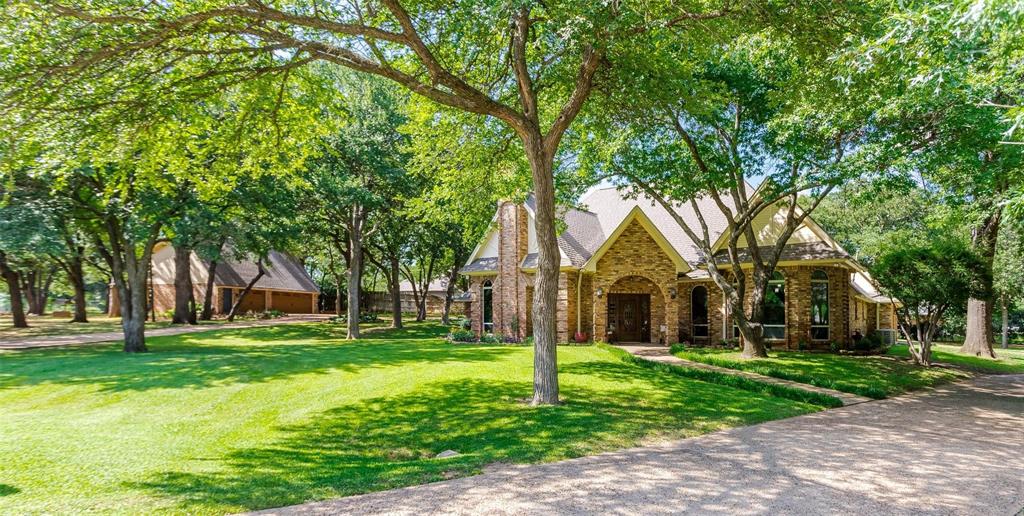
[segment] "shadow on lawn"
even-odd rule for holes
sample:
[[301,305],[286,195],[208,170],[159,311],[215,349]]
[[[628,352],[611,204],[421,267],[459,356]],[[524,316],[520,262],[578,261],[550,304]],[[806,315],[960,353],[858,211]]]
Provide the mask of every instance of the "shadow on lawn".
[[151,338],[148,343],[152,352],[135,355],[124,355],[117,346],[68,348],[20,352],[5,355],[0,363],[0,388],[52,383],[97,385],[102,391],[123,391],[168,388],[199,388],[225,384],[263,382],[300,374],[358,370],[368,367],[384,367],[409,363],[487,361],[499,359],[514,350],[505,347],[453,346],[437,339],[444,329],[434,325],[421,325],[401,330],[379,329],[356,341],[344,341],[344,327],[332,325],[293,325],[286,326]]
[[0,497],[5,496],[12,495],[20,492],[20,489],[10,485],[6,484],[0,484]]
[[[216,473],[168,472],[128,486],[175,499],[184,510],[197,510],[197,506],[226,510],[246,510],[280,506],[434,481],[478,472],[485,465],[499,461],[522,462],[562,459],[635,444],[648,435],[690,435],[719,428],[723,423],[740,424],[782,417],[772,400],[747,393],[723,395],[727,388],[662,375],[626,364],[593,363],[566,368],[564,376],[599,373],[613,379],[644,380],[625,387],[597,389],[565,384],[563,406],[532,408],[519,401],[531,394],[530,382],[463,380],[433,383],[407,395],[378,398],[329,410],[302,424],[281,428],[283,438],[270,445],[227,452]],[[463,455],[448,459],[432,458],[445,449],[457,450]],[[802,412],[790,402],[786,416]]]

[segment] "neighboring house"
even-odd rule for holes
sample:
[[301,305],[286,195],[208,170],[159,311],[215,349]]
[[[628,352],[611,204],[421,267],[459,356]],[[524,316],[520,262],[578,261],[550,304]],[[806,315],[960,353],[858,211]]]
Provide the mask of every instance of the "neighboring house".
[[[271,251],[264,265],[265,273],[246,296],[239,308],[240,312],[277,310],[287,313],[316,313],[319,290],[299,261],[283,252]],[[227,314],[234,302],[258,271],[255,261],[226,259],[218,262],[214,277],[213,309],[215,314]],[[167,244],[159,244],[152,254],[152,281],[154,308],[158,313],[174,309],[175,289],[174,282],[175,268],[173,247]],[[193,251],[191,258],[191,272],[196,305],[201,309],[205,295],[209,262],[200,259]],[[110,316],[118,316],[120,307],[116,289],[111,287]]]
[[[427,315],[438,315],[442,314],[448,287],[448,278],[440,278],[432,281],[428,286],[426,308]],[[412,313],[416,312],[415,297],[412,284],[407,280],[399,283],[399,287],[403,312]],[[465,310],[465,302],[452,301],[451,314],[456,315],[462,314]],[[460,289],[455,288],[453,299],[458,299],[463,293]],[[419,296],[422,298],[424,292],[419,292]]]
[[[427,314],[433,316],[440,316],[443,311],[448,282],[448,278],[439,278],[431,282],[428,287],[426,310]],[[417,312],[412,284],[405,279],[399,283],[401,302],[401,312],[406,313],[413,313]],[[379,312],[392,312],[392,300],[390,292],[369,292],[369,310]],[[469,299],[462,290],[455,288],[450,315],[461,315],[465,313]],[[423,293],[418,293],[422,297]]]
[[[558,341],[568,341],[578,331],[597,340],[713,343],[739,336],[726,309],[721,290],[712,282],[699,257],[697,247],[665,209],[648,198],[623,199],[614,187],[594,191],[580,202],[586,210],[566,209],[560,215],[566,229],[557,237],[561,255],[557,310]],[[895,328],[892,304],[874,288],[866,271],[809,217],[789,239],[770,287],[765,332],[773,347],[800,348],[828,348],[830,342],[849,342],[857,330],[862,335]],[[525,336],[531,333],[533,285],[537,264],[537,246],[534,225],[534,200],[531,195],[524,204],[500,203],[491,228],[460,272],[470,277],[470,315],[473,330]],[[785,218],[784,206],[765,210],[754,222],[755,233],[762,245],[773,243]],[[712,237],[721,245],[725,240],[726,224],[713,200],[705,199],[698,202]],[[701,230],[693,209],[687,204],[677,209],[698,235]],[[729,267],[724,247],[714,248],[718,265]]]

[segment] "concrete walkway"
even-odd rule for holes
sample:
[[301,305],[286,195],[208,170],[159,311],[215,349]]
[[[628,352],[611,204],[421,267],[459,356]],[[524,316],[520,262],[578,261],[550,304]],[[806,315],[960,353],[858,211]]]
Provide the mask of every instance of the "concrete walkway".
[[[145,333],[146,337],[152,337],[230,329],[238,329],[312,322],[326,320],[334,315],[324,314],[297,314],[274,319],[235,322],[231,323],[198,325],[194,326],[185,325],[154,329],[147,329]],[[124,340],[122,331],[112,332],[92,333],[72,335],[52,336],[43,336],[10,341],[4,340],[0,342],[0,350],[18,350],[95,344],[119,341]]]
[[687,512],[698,514],[920,514],[1014,515],[1024,507],[1024,375],[981,377],[940,389],[705,435],[701,437],[553,463],[496,468],[481,475],[437,483],[267,511],[271,514],[654,514]]
[[857,395],[788,380],[771,377],[751,372],[737,370],[696,362],[685,360],[671,354],[668,347],[660,346],[654,346],[646,344],[616,344],[615,346],[626,351],[635,356],[652,361],[693,368],[715,371],[737,376],[741,376],[757,381],[785,386],[828,395],[840,399],[845,406],[871,401],[873,399]]

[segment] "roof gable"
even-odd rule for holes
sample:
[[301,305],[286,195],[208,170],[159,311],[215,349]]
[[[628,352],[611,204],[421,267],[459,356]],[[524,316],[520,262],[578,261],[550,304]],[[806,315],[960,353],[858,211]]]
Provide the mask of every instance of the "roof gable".
[[[760,212],[751,223],[757,245],[761,247],[773,245],[781,235],[785,224],[787,207],[780,201]],[[838,253],[846,254],[844,249],[808,215],[792,234],[787,242],[787,246],[805,244],[812,247],[821,248],[827,248]],[[712,254],[716,254],[725,248],[731,233],[726,227],[712,246]],[[748,246],[745,235],[741,235],[737,242],[737,248],[744,248]],[[795,207],[797,216],[802,215],[804,210],[799,206]]]
[[[277,251],[270,251],[265,262],[265,274],[256,283],[253,288],[257,289],[284,290],[306,292],[320,292],[318,288],[300,262],[287,254]],[[215,284],[219,286],[239,287],[244,288],[258,272],[256,263],[251,260],[240,260],[226,259],[219,262],[215,271]]]
[[[623,219],[635,208],[639,208],[650,219],[676,251],[692,267],[699,263],[701,256],[697,246],[689,237],[673,216],[662,205],[646,195],[640,195],[635,198],[624,198],[616,187],[610,187],[593,191],[581,202],[596,215],[606,234],[610,233],[609,229],[618,227]],[[707,225],[710,237],[713,241],[725,230],[726,222],[714,200],[706,197],[695,200],[696,204]],[[682,203],[673,208],[695,233],[700,234],[702,230],[693,207],[691,203]],[[729,207],[731,201],[723,199]]]
[[639,223],[671,260],[679,273],[685,273],[690,271],[691,267],[683,257],[672,244],[639,206],[634,206],[620,222],[616,228],[582,267],[587,271],[596,271],[597,263],[612,246],[616,241],[634,221]]

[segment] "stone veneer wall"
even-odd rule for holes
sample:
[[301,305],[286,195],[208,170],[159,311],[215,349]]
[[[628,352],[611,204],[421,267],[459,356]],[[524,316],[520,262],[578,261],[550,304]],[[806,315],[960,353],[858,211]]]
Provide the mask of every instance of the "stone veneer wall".
[[[605,341],[608,318],[607,307],[607,293],[651,293],[651,341],[658,342],[660,326],[667,325],[666,340],[668,344],[678,342],[678,299],[672,299],[667,289],[678,285],[676,268],[673,262],[641,224],[634,220],[620,235],[598,262],[593,279],[593,293],[591,300],[594,307],[593,325],[591,332],[595,340]],[[603,290],[606,294],[599,298],[595,295],[598,288]]]

